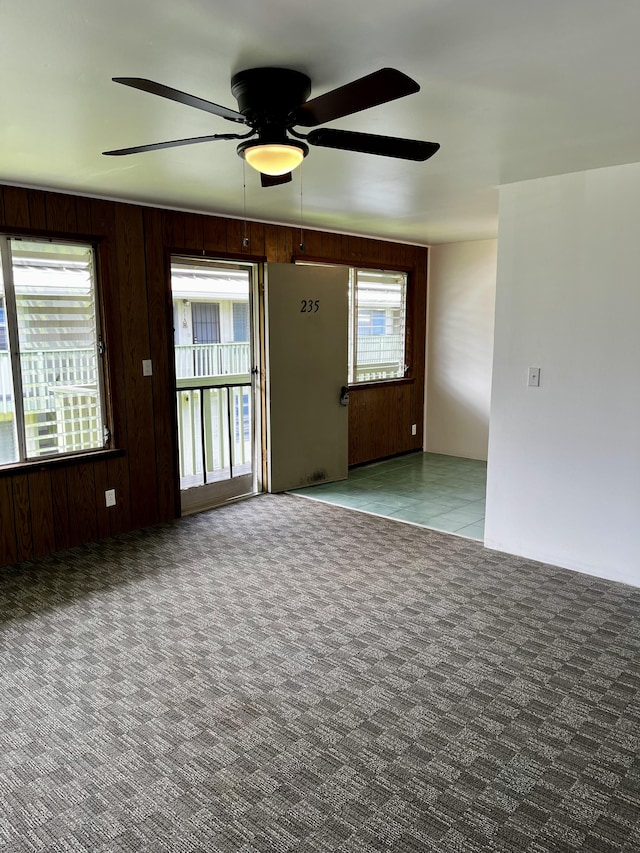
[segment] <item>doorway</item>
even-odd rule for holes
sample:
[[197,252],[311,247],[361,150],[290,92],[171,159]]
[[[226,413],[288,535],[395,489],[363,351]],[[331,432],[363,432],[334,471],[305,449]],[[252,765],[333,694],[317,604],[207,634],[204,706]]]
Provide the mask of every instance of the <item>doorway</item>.
[[261,449],[261,414],[259,378],[258,270],[255,264],[181,256],[171,256],[171,287],[173,315],[181,511],[184,515],[210,508],[229,500],[254,494],[262,490]]

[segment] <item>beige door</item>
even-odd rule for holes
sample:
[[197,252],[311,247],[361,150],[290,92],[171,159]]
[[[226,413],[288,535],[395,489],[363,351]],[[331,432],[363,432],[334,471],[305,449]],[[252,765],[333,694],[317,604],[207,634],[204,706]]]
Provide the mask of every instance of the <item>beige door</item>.
[[269,491],[276,492],[316,483],[345,479],[348,472],[348,408],[341,403],[341,394],[347,383],[348,325],[348,267],[297,266],[290,264],[268,264],[265,290],[267,307]]

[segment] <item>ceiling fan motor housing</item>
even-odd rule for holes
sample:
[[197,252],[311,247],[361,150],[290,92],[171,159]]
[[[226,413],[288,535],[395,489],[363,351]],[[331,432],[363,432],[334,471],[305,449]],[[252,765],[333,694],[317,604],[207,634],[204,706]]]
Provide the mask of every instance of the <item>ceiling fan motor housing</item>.
[[294,124],[294,114],[298,107],[306,101],[311,91],[311,82],[309,77],[301,72],[289,69],[265,67],[244,70],[237,73],[232,77],[231,90],[238,103],[238,110],[245,116],[247,123],[258,131],[260,136],[273,134],[281,139],[286,129]]

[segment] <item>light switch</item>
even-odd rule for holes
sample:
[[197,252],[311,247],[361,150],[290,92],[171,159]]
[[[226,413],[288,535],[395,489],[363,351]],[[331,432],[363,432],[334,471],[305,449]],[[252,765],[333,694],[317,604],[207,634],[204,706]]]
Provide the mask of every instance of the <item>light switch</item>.
[[142,362],[143,372],[143,376],[152,376],[153,371],[152,370],[152,359],[144,359]]
[[540,367],[530,367],[528,373],[528,387],[539,387],[540,383]]

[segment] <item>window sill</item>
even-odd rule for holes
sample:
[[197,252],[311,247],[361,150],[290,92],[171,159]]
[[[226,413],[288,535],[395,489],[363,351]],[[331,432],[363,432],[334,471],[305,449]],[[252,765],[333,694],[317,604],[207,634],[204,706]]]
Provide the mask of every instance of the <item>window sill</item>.
[[0,467],[0,478],[28,473],[36,471],[43,471],[52,468],[66,467],[93,462],[104,461],[125,455],[125,451],[121,449],[110,449],[106,450],[99,450],[61,456],[54,456],[47,458],[30,460],[23,462],[11,463]]

